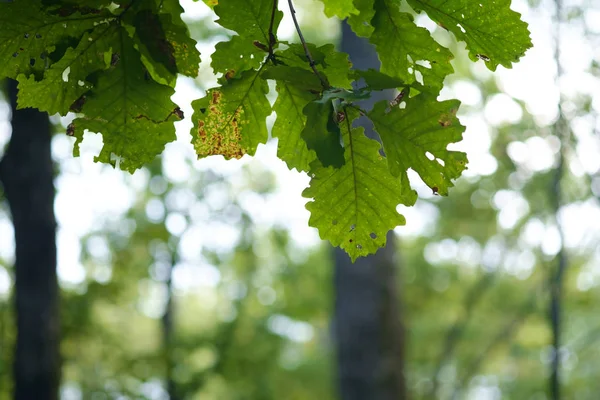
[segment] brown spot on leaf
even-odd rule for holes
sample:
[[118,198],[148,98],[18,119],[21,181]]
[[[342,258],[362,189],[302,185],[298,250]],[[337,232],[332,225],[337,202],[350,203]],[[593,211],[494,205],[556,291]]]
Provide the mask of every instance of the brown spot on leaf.
[[268,47],[264,44],[257,40],[254,40],[253,45],[259,49],[263,51],[267,52],[269,51]]
[[180,120],[184,119],[184,114],[180,107],[176,107],[173,112]]
[[81,112],[82,108],[86,101],[86,97],[87,96],[83,95],[73,102],[73,103],[70,107],[70,111],[76,112],[77,113]]
[[110,67],[115,67],[118,63],[120,61],[120,57],[119,53],[113,53],[111,57]]
[[67,128],[66,133],[67,136],[74,136],[75,132],[75,127],[73,123],[70,123]]
[[234,78],[236,73],[236,71],[232,69],[230,70],[228,70],[225,74],[225,79],[228,81]]
[[391,108],[398,106],[403,99],[409,92],[410,88],[409,87],[405,87],[390,103],[390,107],[393,107]]
[[445,127],[451,126],[453,122],[453,120],[456,116],[457,109],[451,109],[450,111],[441,115],[438,121],[440,125],[440,126]]

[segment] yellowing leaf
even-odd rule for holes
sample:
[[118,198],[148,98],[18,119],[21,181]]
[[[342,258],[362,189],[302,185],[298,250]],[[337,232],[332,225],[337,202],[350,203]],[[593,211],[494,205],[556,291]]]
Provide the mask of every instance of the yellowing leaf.
[[199,158],[214,155],[223,155],[226,159],[239,158],[246,154],[253,155],[259,143],[265,143],[267,139],[266,118],[271,112],[271,107],[266,96],[268,89],[266,82],[259,77],[260,73],[256,71],[247,71],[238,79],[232,79],[220,88],[215,88],[208,91],[207,96],[192,103],[194,111],[193,119],[194,125],[192,132],[194,147]]

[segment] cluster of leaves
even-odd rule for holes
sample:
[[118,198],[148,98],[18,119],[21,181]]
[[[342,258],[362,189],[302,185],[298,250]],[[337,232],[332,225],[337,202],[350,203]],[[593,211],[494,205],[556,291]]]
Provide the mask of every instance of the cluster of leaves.
[[51,0],[17,1],[0,4],[0,78],[8,77],[19,80],[19,107],[34,107],[52,114],[66,115],[70,110],[78,115],[66,132],[77,137],[75,155],[85,130],[103,134],[104,147],[96,160],[107,163],[120,162],[120,167],[132,172],[162,152],[166,143],[175,140],[174,121],[183,117],[179,108],[170,100],[178,73],[197,77],[200,58],[186,25],[180,16],[183,11],[177,0],[154,1],[92,0],[81,2],[72,2]]
[[[484,61],[492,71],[499,65],[509,68],[531,45],[527,26],[510,7],[510,0],[407,0],[407,5],[398,0],[323,0],[326,15],[346,19],[356,34],[368,38],[380,54],[381,70],[354,70],[347,56],[329,44],[319,47],[303,41],[299,44],[279,41],[276,33],[283,16],[277,0],[223,0],[213,7],[220,25],[236,33],[228,40],[218,44],[210,62],[216,74],[222,74],[218,86],[207,91],[206,96],[194,102],[192,141],[199,158],[217,154],[229,159],[254,154],[258,145],[268,140],[267,117],[275,111],[277,117],[270,133],[279,140],[278,156],[291,168],[308,172],[312,179],[303,196],[313,200],[306,205],[311,213],[310,225],[319,229],[321,237],[346,250],[353,259],[372,253],[385,244],[386,232],[406,221],[396,210],[398,204],[413,205],[417,197],[409,182],[407,171],[412,168],[434,192],[445,196],[468,162],[464,153],[446,150],[449,144],[460,141],[464,130],[456,117],[459,101],[436,101],[445,77],[453,72],[450,51],[435,41],[427,30],[416,25],[408,7],[428,17],[466,43],[471,59]],[[180,16],[182,10],[177,0],[127,1],[90,0],[79,3],[55,0],[15,1],[0,5],[0,76],[19,79],[20,107],[34,107],[53,113],[79,113],[66,133],[77,136],[76,150],[85,130],[102,133],[105,145],[96,160],[116,164],[131,172],[156,156],[174,136],[173,122],[183,116],[180,109],[170,101],[177,73],[196,77],[200,58]],[[364,111],[354,103],[386,88],[400,90],[393,102],[383,101]],[[382,142],[367,138],[355,122],[362,115],[370,119]],[[276,101],[270,105],[268,81],[275,81]],[[292,2],[287,2],[294,16]]]

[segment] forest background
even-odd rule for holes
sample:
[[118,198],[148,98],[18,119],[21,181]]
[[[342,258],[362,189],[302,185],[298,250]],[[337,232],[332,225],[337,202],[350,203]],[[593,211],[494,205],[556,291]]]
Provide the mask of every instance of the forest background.
[[[86,138],[79,159],[71,158],[72,139],[63,134],[70,120],[52,117],[57,134],[52,139],[57,191],[55,208],[58,224],[58,276],[61,289],[62,374],[61,399],[143,398],[276,399],[333,399],[343,395],[347,381],[335,378],[350,367],[367,377],[370,373],[360,360],[339,358],[339,297],[344,282],[339,279],[340,257],[309,227],[300,194],[308,179],[275,159],[274,142],[261,148],[255,158],[228,162],[214,157],[199,161],[187,144],[188,121],[176,123],[179,137],[156,162],[130,176],[91,161],[102,143]],[[392,311],[373,328],[376,332],[399,322],[405,329],[389,346],[404,351],[380,351],[382,360],[402,367],[405,389],[410,398],[543,399],[557,395],[553,383],[559,374],[563,398],[594,399],[600,388],[597,378],[600,330],[596,307],[600,280],[600,206],[600,142],[598,137],[600,8],[583,0],[559,3],[514,1],[513,6],[530,25],[534,47],[516,67],[491,73],[481,63],[471,63],[447,33],[423,19],[418,21],[459,54],[453,62],[455,70],[441,96],[459,98],[463,104],[458,116],[467,128],[461,148],[469,154],[470,166],[447,198],[439,199],[423,184],[416,207],[403,209],[408,225],[396,229],[397,250],[393,257]],[[13,383],[11,366],[16,335],[12,308],[14,247],[8,204],[0,202],[0,398],[9,398]],[[343,39],[339,21],[324,19],[319,1],[297,1],[298,14],[306,37],[319,44]],[[210,55],[218,28],[205,5],[182,0],[193,36],[200,42],[202,53]],[[215,83],[205,57],[198,80],[180,79],[177,89],[181,105]],[[551,309],[558,285],[564,288],[559,306],[564,319],[557,358],[553,349],[556,333]],[[0,106],[0,150],[10,140],[10,104],[5,100]],[[282,23],[280,35],[293,41],[296,35],[288,15]],[[364,268],[380,271],[382,266],[371,261]]]

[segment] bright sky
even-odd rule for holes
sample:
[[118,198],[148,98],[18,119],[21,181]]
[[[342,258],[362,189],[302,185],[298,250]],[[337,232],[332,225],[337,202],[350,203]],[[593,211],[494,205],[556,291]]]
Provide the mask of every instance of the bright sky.
[[[58,134],[53,141],[53,154],[60,166],[61,173],[55,182],[58,190],[55,208],[58,221],[59,277],[64,286],[78,285],[86,279],[86,272],[79,260],[80,238],[106,220],[118,221],[135,200],[135,191],[148,185],[149,175],[143,170],[132,175],[92,162],[102,145],[100,135],[88,134],[82,145],[80,159],[71,156],[73,138]],[[492,174],[498,166],[489,151],[494,127],[519,122],[524,111],[515,100],[522,101],[538,123],[540,132],[553,123],[557,113],[558,89],[555,85],[552,42],[551,5],[529,13],[525,0],[513,1],[513,9],[522,12],[532,31],[534,47],[511,71],[500,67],[496,73],[500,86],[505,92],[489,98],[482,112],[458,113],[467,129],[463,142],[453,147],[468,152],[469,168],[462,179],[476,181],[479,176]],[[203,96],[203,91],[192,80],[184,78],[178,81],[174,100],[184,111],[187,119],[177,123],[177,141],[168,145],[163,156],[165,175],[171,181],[185,183],[199,171],[214,170],[243,187],[242,167],[248,165],[252,169],[269,169],[277,175],[277,193],[264,199],[257,196],[245,195],[241,202],[262,230],[274,225],[286,226],[300,249],[320,243],[317,232],[308,226],[308,214],[301,193],[308,183],[308,176],[288,169],[275,155],[276,142],[259,147],[256,157],[227,161],[217,156],[197,161],[189,137],[191,100]],[[214,223],[205,211],[199,211],[189,227],[178,212],[163,209],[155,202],[147,206],[148,218],[159,218],[167,212],[167,227],[173,234],[180,235],[183,260],[176,270],[174,284],[177,289],[189,290],[199,285],[213,287],[219,282],[219,271],[198,257],[198,248],[227,248],[237,233],[236,228]],[[535,172],[551,169],[560,143],[554,138],[536,136],[536,131],[529,138],[511,143],[507,150],[510,157],[521,167],[512,189],[498,192],[492,202],[500,211],[499,223],[502,228],[511,229],[531,207],[519,192],[519,183]],[[600,81],[585,72],[593,60],[600,60],[599,52],[584,41],[580,27],[571,27],[564,30],[563,58],[565,75],[560,84],[568,98],[587,94],[592,97],[594,110],[600,111]],[[569,247],[598,245],[599,232],[595,222],[600,220],[600,209],[595,201],[567,205],[561,213]],[[574,132],[579,142],[574,150],[578,158],[569,165],[571,172],[577,175],[596,173],[600,167],[600,145],[595,132],[596,122],[581,117],[574,125]],[[502,250],[502,243],[483,250],[468,240],[435,244],[425,254],[432,262],[445,257],[460,257],[475,265],[488,262]],[[522,239],[524,250],[516,255],[522,265],[534,267],[527,257],[527,246],[540,246],[549,256],[558,252],[560,241],[556,229],[536,219],[527,223]],[[437,217],[436,208],[429,203],[421,201],[414,208],[398,207],[407,219],[407,225],[396,229],[399,235],[408,237],[430,232]],[[460,81],[442,91],[442,98],[456,97],[472,109],[481,106],[482,96],[480,89],[473,82]],[[0,257],[10,262],[13,258],[12,229],[7,215],[0,213]],[[299,6],[299,19],[305,23],[319,24],[332,39],[338,34],[336,21],[315,21],[314,15],[305,14]],[[9,112],[6,103],[0,103],[0,149],[10,137]],[[204,87],[210,87],[215,79],[208,74],[209,57],[215,42],[199,46],[203,56],[203,72],[201,78]],[[184,0],[188,20],[204,17],[210,10],[201,2]],[[590,267],[579,288],[587,289],[600,283],[600,272]],[[280,27],[281,37],[292,39],[295,34],[291,20],[287,14]],[[0,295],[6,295],[11,281],[7,272],[0,266]],[[597,30],[600,25],[600,12],[591,12],[585,16],[588,28]],[[432,198],[431,191],[412,174],[411,178],[423,198]],[[476,76],[485,79],[491,74],[481,61],[472,66]],[[525,279],[531,271],[526,269],[510,272]],[[431,30],[435,25],[421,17],[418,22]],[[311,10],[322,8],[319,2],[309,0]],[[211,202],[228,201],[214,192]],[[103,244],[99,242],[96,250],[101,253]]]

